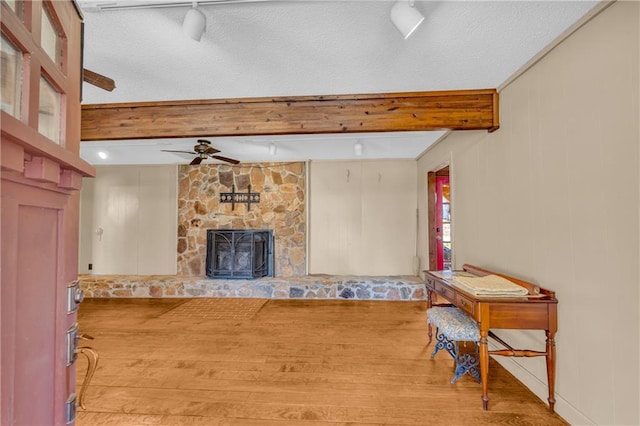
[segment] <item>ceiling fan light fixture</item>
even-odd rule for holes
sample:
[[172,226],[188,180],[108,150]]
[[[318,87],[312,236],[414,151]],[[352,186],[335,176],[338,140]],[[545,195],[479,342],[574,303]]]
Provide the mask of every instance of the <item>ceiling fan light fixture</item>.
[[172,150],[161,150],[162,152],[166,152],[195,155],[196,157],[188,164],[193,165],[198,165],[209,158],[215,159],[235,165],[241,163],[237,160],[232,158],[216,155],[221,151],[212,146],[210,141],[202,139],[198,139],[197,142],[192,151]]
[[403,35],[404,39],[410,37],[424,20],[425,19],[421,12],[414,7],[413,0],[398,0],[392,7],[390,11],[390,19],[399,32]]
[[202,36],[205,31],[206,27],[206,17],[197,7],[197,2],[194,2],[192,8],[188,10],[184,18],[183,23],[183,32],[192,39],[196,41],[200,41]]

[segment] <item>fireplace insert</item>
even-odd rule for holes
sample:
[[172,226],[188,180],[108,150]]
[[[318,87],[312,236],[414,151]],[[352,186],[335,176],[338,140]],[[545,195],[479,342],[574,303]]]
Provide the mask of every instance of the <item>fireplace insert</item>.
[[251,279],[268,276],[273,276],[273,236],[271,230],[218,230],[208,229],[207,234],[206,274],[211,278]]

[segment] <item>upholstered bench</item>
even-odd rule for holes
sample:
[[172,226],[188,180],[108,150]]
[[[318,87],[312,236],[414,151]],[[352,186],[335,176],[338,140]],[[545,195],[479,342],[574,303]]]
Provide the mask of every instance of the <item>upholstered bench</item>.
[[[455,383],[461,376],[467,373],[471,375],[480,383],[480,377],[478,367],[479,363],[478,342],[480,338],[480,333],[477,324],[468,316],[456,307],[445,307],[440,306],[427,309],[427,323],[436,327],[436,342],[434,350],[431,356],[433,358],[440,349],[445,349],[453,358],[455,362],[455,373],[451,383]],[[459,342],[473,342],[475,352],[462,354],[460,351]]]

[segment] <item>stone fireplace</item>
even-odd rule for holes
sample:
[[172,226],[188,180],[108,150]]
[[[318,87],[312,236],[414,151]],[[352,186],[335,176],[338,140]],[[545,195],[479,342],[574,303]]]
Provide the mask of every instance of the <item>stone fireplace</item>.
[[[306,252],[305,175],[305,164],[301,162],[289,163],[268,163],[231,165],[221,164],[202,164],[197,166],[183,165],[179,166],[177,274],[181,276],[194,276],[204,277],[207,273],[206,263],[207,247],[207,230],[271,230],[273,234],[273,276],[278,277],[300,276],[305,274]],[[229,192],[244,193],[249,192],[249,186],[252,193],[260,193],[260,203],[221,203],[220,194]]]
[[[178,275],[115,275],[91,274],[79,276],[80,286],[88,297],[139,297],[146,298],[179,297],[298,299],[404,300],[425,300],[424,281],[418,276],[368,276],[305,274],[306,250],[306,230],[305,191],[306,185],[305,162],[264,164],[178,166],[178,232],[177,257]],[[272,231],[273,275],[254,279],[235,279],[228,277],[213,279],[206,275],[207,230],[222,231]],[[229,197],[226,193],[240,194],[235,204],[222,202]],[[249,196],[253,203],[243,202]]]

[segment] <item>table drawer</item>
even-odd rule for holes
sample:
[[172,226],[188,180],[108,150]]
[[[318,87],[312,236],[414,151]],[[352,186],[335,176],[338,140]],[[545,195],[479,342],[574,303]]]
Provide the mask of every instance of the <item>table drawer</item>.
[[468,313],[473,316],[474,314],[474,309],[475,305],[472,300],[469,299],[459,294],[456,295],[455,305],[459,308],[467,312]]
[[435,286],[435,291],[451,302],[455,302],[455,293],[452,289],[441,283],[436,281]]

